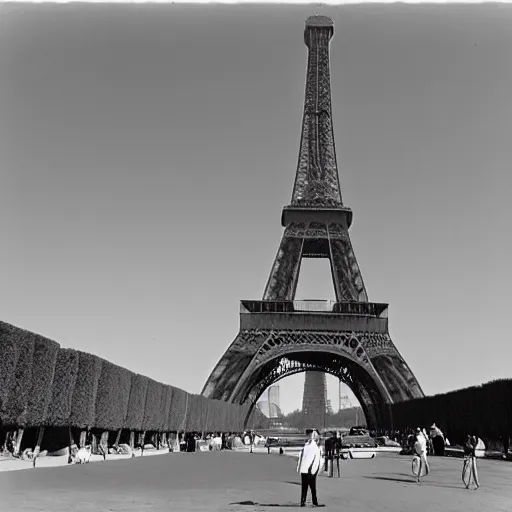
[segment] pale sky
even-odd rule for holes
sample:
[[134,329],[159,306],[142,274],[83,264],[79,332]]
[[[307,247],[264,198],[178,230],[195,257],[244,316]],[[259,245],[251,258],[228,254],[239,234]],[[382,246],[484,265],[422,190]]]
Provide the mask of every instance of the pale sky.
[[[131,370],[196,393],[238,332],[239,300],[260,299],[282,234],[280,211],[290,201],[299,146],[307,55],[303,39],[304,19],[313,13],[331,16],[336,24],[331,53],[334,129],[343,200],[355,213],[350,235],[371,301],[389,303],[390,335],[428,395],[510,376],[509,294],[512,287],[511,195],[512,129],[512,7],[504,5],[464,6],[369,5],[332,7],[282,6],[5,5],[0,5],[0,230],[3,242],[0,254],[0,319],[56,340],[63,346],[91,352]],[[333,298],[327,263],[305,260],[297,298]],[[303,377],[298,376],[280,382],[281,408],[286,412],[301,406]],[[330,380],[329,397],[337,404],[337,386]]]

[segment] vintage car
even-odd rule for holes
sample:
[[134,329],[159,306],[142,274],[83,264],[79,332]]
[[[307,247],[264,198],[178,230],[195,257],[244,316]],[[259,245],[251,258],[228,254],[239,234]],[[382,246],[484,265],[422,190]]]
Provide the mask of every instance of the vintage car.
[[358,426],[355,426],[351,427],[348,435],[351,436],[369,436],[369,431],[366,427]]
[[381,437],[376,437],[375,440],[378,446],[381,447],[401,447],[400,443],[396,442],[392,440],[387,436],[379,436]]

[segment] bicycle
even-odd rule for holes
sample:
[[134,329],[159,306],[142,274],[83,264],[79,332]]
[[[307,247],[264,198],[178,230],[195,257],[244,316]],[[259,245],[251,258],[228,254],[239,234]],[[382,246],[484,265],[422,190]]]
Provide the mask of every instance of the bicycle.
[[471,454],[466,454],[463,459],[462,475],[462,480],[466,488],[468,489],[470,488],[472,477],[477,489],[479,487],[478,476],[476,465],[476,457]]
[[421,475],[419,474],[420,468],[420,458],[416,453],[413,457],[411,470],[414,477],[422,477],[426,476],[427,472],[426,466],[424,463],[422,467],[422,471]]

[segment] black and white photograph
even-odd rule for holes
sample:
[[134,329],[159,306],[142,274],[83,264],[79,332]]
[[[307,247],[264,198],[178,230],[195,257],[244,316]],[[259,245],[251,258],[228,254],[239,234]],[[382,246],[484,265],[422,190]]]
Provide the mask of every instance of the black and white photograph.
[[390,2],[266,3],[226,2],[1,2],[0,13],[0,512],[269,512],[277,509],[322,508],[327,512],[509,512],[512,508],[512,347],[509,294],[512,290],[512,11],[511,2],[454,3]]

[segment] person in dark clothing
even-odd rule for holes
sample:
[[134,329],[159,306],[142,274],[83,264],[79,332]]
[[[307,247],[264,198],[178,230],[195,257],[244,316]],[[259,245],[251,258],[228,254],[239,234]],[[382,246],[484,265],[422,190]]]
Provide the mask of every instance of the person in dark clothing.
[[432,440],[433,450],[435,455],[438,456],[444,456],[445,454],[445,443],[444,439],[442,435],[436,435]]
[[433,453],[437,456],[445,456],[445,437],[440,429],[434,424],[430,428],[430,436],[432,445]]
[[[325,460],[326,472],[328,469],[329,477],[333,478],[334,474],[334,467],[336,464],[338,477],[340,476],[340,469],[339,462],[341,446],[341,439],[338,432],[333,432],[330,438],[326,439],[325,444]],[[328,460],[331,463],[328,466]]]
[[255,434],[253,430],[252,429],[249,433],[250,451],[250,453],[253,453],[253,449],[255,440]]
[[[324,471],[327,472],[329,471],[329,461],[332,460],[333,446],[333,438],[331,437],[326,439],[325,438],[324,449]],[[332,464],[331,467],[332,469]]]
[[341,450],[341,446],[342,442],[340,433],[341,432],[337,431],[334,438],[333,439],[333,447],[332,445],[333,457],[334,457],[332,473],[334,473],[334,461],[336,462],[337,470],[337,476],[339,479],[340,475],[340,464]]
[[191,433],[188,433],[187,436],[187,452],[195,452],[196,450],[196,442],[195,435]]

